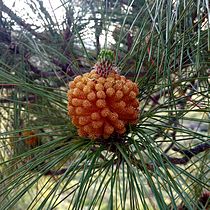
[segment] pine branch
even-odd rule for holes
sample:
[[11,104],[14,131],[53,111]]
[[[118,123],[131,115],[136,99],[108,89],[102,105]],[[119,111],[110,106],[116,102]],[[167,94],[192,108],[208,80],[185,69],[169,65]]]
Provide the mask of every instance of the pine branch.
[[[185,155],[185,157],[180,158],[176,158],[165,155],[162,156],[165,158],[167,158],[168,161],[175,165],[178,164],[182,164],[184,165],[188,163],[191,158],[200,153],[206,151],[210,148],[210,144],[208,143],[203,143],[191,149],[187,150],[181,150],[177,148],[173,148],[173,150]],[[50,170],[48,171],[43,175],[47,175],[56,176],[64,174],[66,172],[67,168],[64,168],[56,171]],[[144,169],[142,165],[138,163],[140,162],[139,161],[133,157],[132,160],[132,164],[136,166],[141,170],[143,170]],[[154,171],[154,165],[149,163],[149,165],[147,162],[146,166],[148,170],[153,171]],[[100,157],[103,159],[106,157],[102,156]],[[117,162],[118,161],[114,162],[117,163]]]
[[18,16],[9,8],[5,5],[4,4],[2,0],[0,0],[0,10],[5,13],[20,26],[22,26],[25,30],[29,31],[29,32],[37,37],[37,38],[42,39],[45,37],[43,36],[42,35],[38,33],[33,29],[31,28],[35,26],[37,30],[38,27],[39,29],[39,27],[32,24],[29,24],[27,23]]
[[[33,65],[29,60],[29,56],[27,54],[25,57],[25,61],[29,66],[31,71],[35,73],[37,75],[43,78],[56,77],[60,76],[58,77],[65,76],[67,73],[69,76],[73,76],[74,74],[72,70],[70,68],[70,71],[68,66],[65,70],[65,66],[62,66],[63,67],[62,70],[56,70],[56,72],[54,71],[44,71]],[[62,63],[59,63],[55,60],[52,61],[54,62],[53,63],[58,65],[56,66],[61,66],[61,64]]]
[[178,152],[184,155],[184,157],[180,158],[171,157],[166,155],[163,155],[163,157],[166,157],[168,161],[169,161],[173,164],[180,164],[184,165],[188,163],[189,162],[191,158],[200,153],[206,151],[210,148],[210,143],[208,142],[206,143],[204,143],[197,146],[191,149],[187,150],[182,150],[178,148],[174,147],[173,150]]
[[52,170],[47,171],[44,175],[49,176],[58,176],[64,174],[67,170],[67,168],[64,168],[56,171]]
[[16,86],[16,84],[0,84],[0,88],[10,89],[11,88],[15,88]]
[[4,28],[0,27],[0,42],[2,42],[6,44],[10,44],[12,40],[11,37],[11,32],[9,32]]

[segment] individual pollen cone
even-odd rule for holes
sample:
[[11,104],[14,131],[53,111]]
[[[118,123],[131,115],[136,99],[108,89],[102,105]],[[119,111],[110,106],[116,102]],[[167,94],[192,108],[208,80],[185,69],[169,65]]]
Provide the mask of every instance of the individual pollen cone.
[[35,136],[36,135],[34,131],[24,131],[21,136],[23,137],[26,144],[29,145],[33,145],[31,146],[37,145],[38,142],[38,138],[39,137]]
[[72,120],[72,123],[78,128],[78,132],[80,136],[88,137],[92,139],[103,138],[109,138],[114,133],[122,134],[126,132],[126,125],[130,123],[135,124],[137,123],[139,112],[139,102],[137,98],[138,92],[138,88],[137,84],[118,74],[117,69],[113,64],[114,54],[110,51],[106,50],[102,50],[99,56],[99,58],[92,71],[76,77],[73,81],[69,83],[68,100],[68,113]]

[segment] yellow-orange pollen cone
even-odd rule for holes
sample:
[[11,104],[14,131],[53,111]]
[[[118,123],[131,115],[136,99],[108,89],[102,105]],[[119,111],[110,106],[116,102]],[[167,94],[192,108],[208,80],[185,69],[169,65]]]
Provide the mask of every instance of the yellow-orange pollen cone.
[[22,137],[23,137],[26,144],[29,145],[36,145],[38,141],[38,137],[36,136],[34,135],[36,135],[34,131],[25,131],[22,133]]
[[72,122],[78,129],[78,134],[84,137],[88,137],[92,139],[101,138],[109,138],[114,133],[123,134],[126,130],[125,126],[129,123],[136,124],[137,122],[139,111],[139,102],[137,98],[138,92],[137,84],[116,73],[116,67],[113,66],[111,62],[112,56],[109,55],[110,51],[108,51],[108,57],[107,55],[107,51],[105,51],[105,57],[103,53],[102,55],[92,71],[76,77],[73,81],[69,83],[68,100],[68,113],[72,120]]

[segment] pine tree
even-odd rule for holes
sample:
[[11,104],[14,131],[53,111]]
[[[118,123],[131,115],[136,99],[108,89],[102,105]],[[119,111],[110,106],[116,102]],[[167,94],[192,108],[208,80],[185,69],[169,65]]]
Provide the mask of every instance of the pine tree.
[[[0,129],[1,133],[0,146],[0,209],[135,209],[209,209],[209,161],[208,157],[210,124],[209,92],[210,48],[210,5],[208,0],[163,1],[127,0],[97,0],[60,1],[57,7],[50,1],[33,0],[26,2],[23,11],[16,11],[17,2],[12,6],[8,6],[8,2],[0,0]],[[90,122],[89,112],[83,115],[84,110],[76,108],[86,106],[92,99],[86,103],[80,99],[89,88],[83,89],[87,82],[81,75],[87,75],[93,71],[89,78],[95,89],[99,91],[100,105],[92,104],[90,108],[99,107],[91,119],[96,127],[83,127]],[[108,102],[109,93],[105,91],[105,81],[112,73],[107,73],[107,69],[116,71],[116,78],[121,78],[119,85],[113,84],[119,92]],[[102,86],[96,88],[98,77],[93,69],[100,73]],[[102,114],[103,99],[111,111]],[[97,117],[105,119],[101,125],[95,123]],[[131,88],[123,92],[127,83],[122,81],[130,81]],[[114,52],[114,54],[106,54],[101,57],[100,50],[104,52]],[[76,94],[72,89],[82,87]],[[58,17],[58,11],[62,11],[63,17]],[[75,93],[78,100],[71,101]],[[126,97],[127,91],[134,92]],[[137,101],[132,103],[132,96]],[[80,81],[73,85],[72,81]],[[137,121],[134,116],[138,112]],[[112,127],[114,119],[117,123]],[[128,109],[128,104],[134,108]],[[102,132],[94,133],[98,129]],[[110,122],[108,128],[106,122]]]

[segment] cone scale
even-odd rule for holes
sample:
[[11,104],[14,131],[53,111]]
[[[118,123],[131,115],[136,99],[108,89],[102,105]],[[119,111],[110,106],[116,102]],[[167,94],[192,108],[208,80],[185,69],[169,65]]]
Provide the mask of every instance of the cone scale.
[[77,127],[79,136],[86,137],[93,139],[104,138],[104,139],[109,138],[113,133],[124,134],[126,131],[126,124],[136,124],[138,119],[139,111],[139,102],[137,98],[138,92],[138,88],[137,84],[117,73],[118,68],[113,65],[114,55],[112,51],[106,50],[102,50],[92,71],[76,77],[73,81],[69,83],[69,89],[67,94],[68,98],[68,112],[73,124]]

